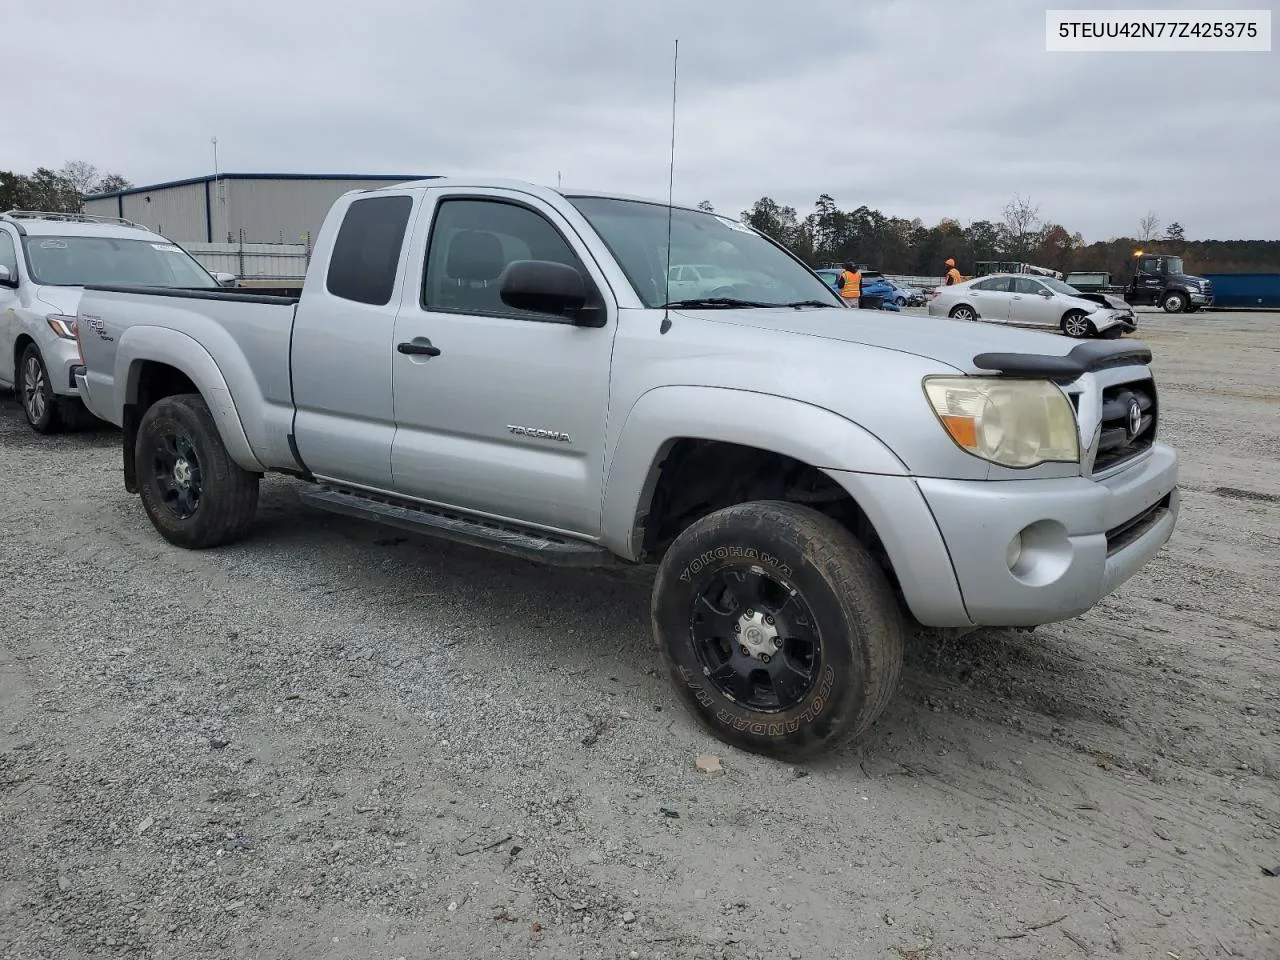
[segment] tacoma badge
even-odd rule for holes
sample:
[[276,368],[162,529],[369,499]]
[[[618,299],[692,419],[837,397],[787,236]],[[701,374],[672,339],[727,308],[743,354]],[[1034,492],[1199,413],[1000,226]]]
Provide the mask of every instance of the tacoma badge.
[[514,425],[507,425],[507,429],[515,435],[541,439],[548,439],[563,442],[571,442],[570,436],[564,432]]

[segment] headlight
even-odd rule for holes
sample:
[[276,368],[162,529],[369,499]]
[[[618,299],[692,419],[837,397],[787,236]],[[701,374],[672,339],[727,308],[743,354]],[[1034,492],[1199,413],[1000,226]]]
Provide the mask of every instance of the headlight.
[[56,314],[51,314],[46,317],[47,323],[56,335],[64,339],[75,340],[77,325],[76,317],[72,316]]
[[1080,454],[1075,415],[1070,401],[1060,387],[1049,381],[1021,380],[963,377],[937,377],[924,380],[925,393],[944,429],[962,449],[978,457],[1007,467],[1026,468],[1049,462],[1079,462]]

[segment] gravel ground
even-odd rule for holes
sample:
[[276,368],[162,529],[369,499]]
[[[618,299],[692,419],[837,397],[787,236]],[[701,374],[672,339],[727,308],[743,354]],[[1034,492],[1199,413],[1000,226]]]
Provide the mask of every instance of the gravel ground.
[[[563,572],[329,516],[301,506],[292,480],[268,479],[254,537],[231,548],[193,554],[166,545],[121,485],[117,433],[109,428],[46,440],[29,432],[12,395],[0,395],[0,949],[2,957],[639,958],[1246,957],[1280,957],[1280,882],[1261,868],[1280,868],[1280,317],[1215,314],[1175,318],[1146,314],[1142,334],[1156,352],[1168,437],[1183,452],[1184,516],[1172,543],[1145,571],[1085,617],[1030,633],[986,632],[953,642],[916,638],[898,698],[865,740],[800,769],[737,752],[702,734],[673,701],[650,646],[645,573]],[[693,765],[701,751],[719,755],[725,775],[708,778]]]

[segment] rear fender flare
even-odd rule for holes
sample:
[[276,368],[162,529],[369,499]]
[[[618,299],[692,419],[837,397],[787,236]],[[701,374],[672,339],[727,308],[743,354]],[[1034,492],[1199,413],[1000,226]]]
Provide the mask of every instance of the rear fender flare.
[[705,439],[753,447],[794,458],[816,468],[907,476],[908,468],[882,440],[859,425],[825,408],[775,395],[716,387],[670,386],[649,390],[635,402],[619,429],[606,466],[602,506],[602,543],[631,561],[639,558],[643,536],[642,517],[647,513],[666,455],[679,439]]
[[192,337],[173,329],[155,326],[132,326],[122,333],[116,354],[115,384],[124,384],[124,393],[117,406],[127,411],[136,408],[140,375],[145,362],[150,361],[167,364],[182,372],[196,387],[208,406],[231,458],[243,469],[258,473],[265,472],[265,467],[254,454],[227,382],[214,359],[202,345]]

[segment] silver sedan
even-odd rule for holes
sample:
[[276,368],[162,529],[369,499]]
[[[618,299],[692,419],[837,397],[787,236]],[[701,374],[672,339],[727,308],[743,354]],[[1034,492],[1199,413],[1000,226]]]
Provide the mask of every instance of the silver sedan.
[[1023,274],[996,274],[938,288],[927,307],[929,315],[1024,326],[1057,328],[1070,337],[1117,337],[1136,329],[1136,317],[1131,306],[1119,298],[1103,294],[1083,293],[1057,279]]

